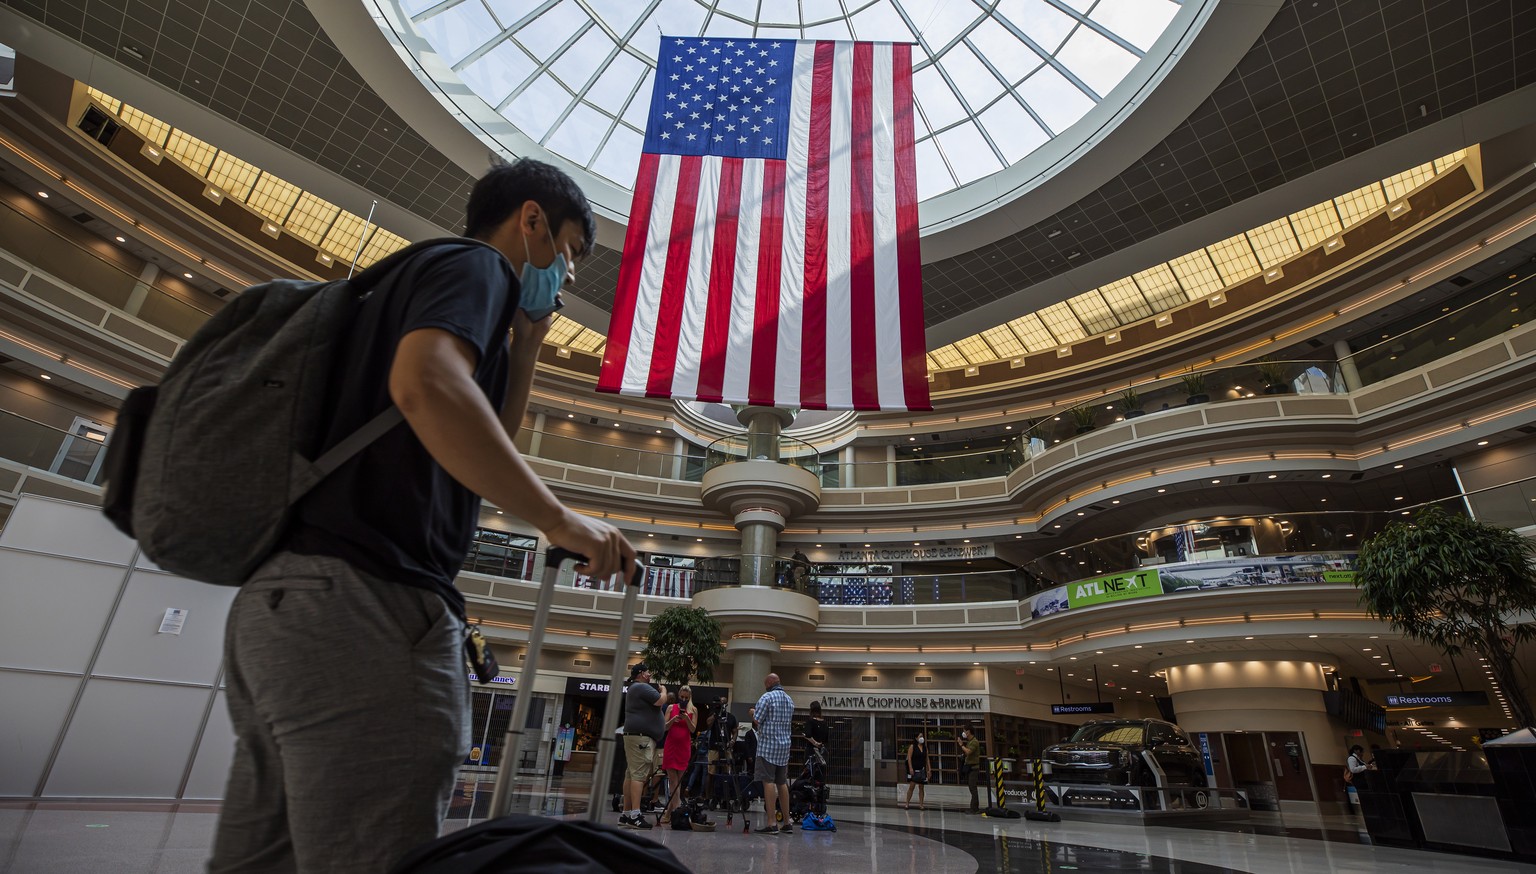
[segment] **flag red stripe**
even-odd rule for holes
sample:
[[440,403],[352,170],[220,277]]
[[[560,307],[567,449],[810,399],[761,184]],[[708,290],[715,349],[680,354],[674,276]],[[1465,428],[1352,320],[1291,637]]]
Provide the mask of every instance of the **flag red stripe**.
[[851,322],[849,326],[852,369],[852,399],[855,410],[879,410],[878,362],[880,354],[877,339],[874,252],[873,105],[874,44],[860,41],[853,47],[850,215],[850,296]]
[[750,373],[748,383],[748,400],[752,405],[773,406],[775,402],[777,353],[785,192],[785,161],[767,160],[764,164],[762,185],[760,228]]
[[827,228],[829,205],[829,162],[835,44],[829,41],[817,41],[813,68],[810,125],[808,140],[808,173],[806,199],[805,277],[802,303],[801,358],[801,407],[824,410],[826,403],[827,289]]
[[921,273],[912,89],[911,46],[899,43],[892,46],[894,90],[897,233],[897,269],[900,291],[902,369],[906,405],[909,410],[932,410],[928,395],[926,375],[924,318],[921,289],[922,277]]
[[[644,266],[644,258],[638,254],[626,254],[621,263],[617,290],[597,388],[602,392],[619,393],[627,361],[629,341],[632,331],[639,286]],[[631,209],[632,220],[628,224],[624,246],[624,253],[643,253],[647,242],[648,224],[654,198],[659,155],[642,152]]]
[[720,402],[729,340],[742,177],[742,158],[724,158],[722,162],[715,216],[716,221],[697,393],[697,401]]
[[655,337],[645,394],[650,397],[670,397],[685,298],[702,160],[697,156],[685,156],[680,159],[678,185],[655,328]]

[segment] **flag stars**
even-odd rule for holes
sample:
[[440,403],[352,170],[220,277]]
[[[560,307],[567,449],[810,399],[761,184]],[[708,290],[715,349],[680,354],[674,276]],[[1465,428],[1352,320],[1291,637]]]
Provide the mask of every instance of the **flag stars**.
[[716,143],[722,142],[724,138],[723,135],[716,134],[713,139]]

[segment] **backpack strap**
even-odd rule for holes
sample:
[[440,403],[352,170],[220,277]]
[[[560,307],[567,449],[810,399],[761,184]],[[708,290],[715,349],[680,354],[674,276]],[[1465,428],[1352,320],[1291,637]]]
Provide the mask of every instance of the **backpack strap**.
[[392,405],[324,453],[313,463],[320,478],[327,476],[363,449],[381,437],[396,425],[403,421],[403,414],[397,406]]

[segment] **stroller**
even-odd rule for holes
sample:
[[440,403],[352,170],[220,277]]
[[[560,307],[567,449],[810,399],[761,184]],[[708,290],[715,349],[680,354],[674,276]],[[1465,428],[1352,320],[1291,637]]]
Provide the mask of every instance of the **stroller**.
[[802,822],[802,828],[813,830],[836,830],[835,824],[827,813],[827,803],[830,791],[827,782],[826,756],[824,748],[817,746],[810,750],[800,774],[791,784],[789,788],[792,819]]

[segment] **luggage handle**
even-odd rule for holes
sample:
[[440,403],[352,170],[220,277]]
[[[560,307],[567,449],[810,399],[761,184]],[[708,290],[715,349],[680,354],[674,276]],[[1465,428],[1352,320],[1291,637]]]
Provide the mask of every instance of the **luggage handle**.
[[[490,819],[505,816],[510,810],[514,779],[521,754],[526,725],[554,591],[561,573],[587,561],[586,557],[562,547],[550,546],[545,553],[544,579],[540,587],[523,668],[517,677],[517,692],[512,715],[505,736],[502,755],[489,815]],[[616,676],[624,664],[623,655],[627,649],[639,589],[644,580],[644,562],[637,561],[634,570],[628,578],[619,639],[614,658]],[[617,714],[612,711],[613,691],[610,687],[610,711],[605,718],[605,723],[612,718],[610,732],[617,727]]]

